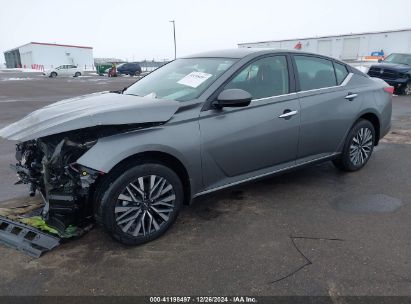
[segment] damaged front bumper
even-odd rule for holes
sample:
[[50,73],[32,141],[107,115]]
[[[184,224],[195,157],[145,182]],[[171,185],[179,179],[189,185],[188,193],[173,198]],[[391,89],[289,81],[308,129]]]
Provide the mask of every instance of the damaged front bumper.
[[33,257],[39,258],[44,253],[51,250],[60,244],[61,238],[42,231],[29,225],[24,224],[17,221],[0,216],[0,242],[10,247],[24,252]]
[[79,236],[90,230],[93,224],[93,207],[91,195],[91,187],[102,173],[95,170],[78,165],[75,161],[95,144],[96,140],[84,140],[80,143],[74,139],[66,136],[53,137],[30,141],[17,144],[16,153],[17,164],[11,166],[16,172],[19,179],[18,183],[28,184],[30,196],[34,196],[37,191],[43,200],[43,204],[37,211],[35,217],[24,214],[9,214],[5,216],[0,213],[0,242],[25,252],[35,257],[39,257],[43,253],[59,245],[62,239]]

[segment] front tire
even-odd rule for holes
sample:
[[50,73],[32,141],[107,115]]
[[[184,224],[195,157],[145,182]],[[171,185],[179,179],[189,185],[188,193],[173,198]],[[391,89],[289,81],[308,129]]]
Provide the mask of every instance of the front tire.
[[375,140],[375,130],[373,125],[369,120],[360,119],[356,123],[352,128],[347,136],[341,156],[337,159],[333,160],[333,164],[339,169],[343,171],[352,172],[359,170],[367,163],[371,156],[373,151]]
[[51,78],[53,78],[57,77],[57,73],[56,72],[52,72],[50,75]]
[[78,77],[82,75],[81,74],[80,72],[76,72],[74,76],[74,77]]
[[158,238],[168,230],[175,220],[181,208],[184,198],[182,182],[176,173],[169,168],[161,164],[153,163],[136,165],[114,179],[102,196],[102,200],[98,210],[98,214],[106,231],[116,240],[127,245],[137,245],[145,243]]

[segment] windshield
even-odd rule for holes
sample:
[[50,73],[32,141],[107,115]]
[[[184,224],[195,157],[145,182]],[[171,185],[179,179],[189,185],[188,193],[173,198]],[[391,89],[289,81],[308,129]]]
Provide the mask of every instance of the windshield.
[[186,59],[178,59],[154,71],[132,85],[123,92],[127,95],[148,96],[153,98],[174,100],[181,101],[188,101],[199,97],[204,90],[234,63],[235,59],[219,58],[190,58]]
[[383,61],[386,62],[401,64],[411,65],[411,54],[391,54]]

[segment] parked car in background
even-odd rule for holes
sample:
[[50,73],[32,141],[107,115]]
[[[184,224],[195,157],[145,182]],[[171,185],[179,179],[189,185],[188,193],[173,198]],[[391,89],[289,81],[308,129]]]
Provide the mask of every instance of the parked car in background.
[[[105,64],[100,64],[96,66],[96,69],[97,73],[101,76],[106,75],[108,74],[112,67],[113,63],[103,63]],[[117,68],[124,64],[125,63],[115,63]]]
[[83,71],[81,69],[74,65],[61,65],[53,69],[45,70],[42,74],[50,77],[65,76],[72,76],[76,77],[81,76]]
[[382,79],[386,82],[394,87],[397,94],[411,95],[411,54],[392,53],[383,60],[380,60],[378,64],[373,65],[369,68],[368,73],[369,76],[378,78]]
[[106,62],[102,63],[96,64],[96,73],[101,76],[108,73],[109,69],[111,68],[113,63],[109,62]]
[[120,66],[117,67],[117,73],[120,74],[133,76],[137,76],[141,74],[142,70],[140,64],[135,62],[136,63],[125,63]]
[[18,141],[15,168],[22,182],[29,184],[33,194],[37,189],[47,200],[46,221],[50,225],[54,222],[77,225],[95,217],[117,241],[134,246],[161,236],[174,222],[183,204],[189,204],[193,198],[236,185],[311,164],[331,160],[338,169],[354,172],[363,168],[371,157],[374,148],[390,129],[392,108],[391,97],[393,88],[380,79],[375,79],[340,61],[323,56],[296,51],[280,51],[243,48],[231,50],[208,52],[181,58],[159,68],[125,89],[117,92],[102,92],[61,101],[37,110],[19,121],[0,130],[0,137]]

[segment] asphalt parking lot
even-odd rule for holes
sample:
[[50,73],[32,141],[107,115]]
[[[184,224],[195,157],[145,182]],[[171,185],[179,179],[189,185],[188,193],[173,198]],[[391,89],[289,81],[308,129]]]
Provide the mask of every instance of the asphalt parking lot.
[[[100,228],[96,228],[80,239],[66,243],[37,260],[0,245],[0,295],[7,295],[255,295],[411,295],[411,241],[411,97],[393,97],[393,131],[376,149],[367,166],[359,172],[347,174],[339,172],[329,162],[203,197],[183,209],[175,225],[161,238],[142,246],[131,248],[120,245],[112,240]],[[0,127],[17,120],[35,109],[64,98],[99,91],[121,89],[136,80],[130,77],[110,78],[97,76],[48,79],[34,73],[0,73]],[[23,186],[12,186],[15,178],[8,165],[14,161],[14,142],[2,141],[0,145],[0,202],[27,196],[27,189]]]

